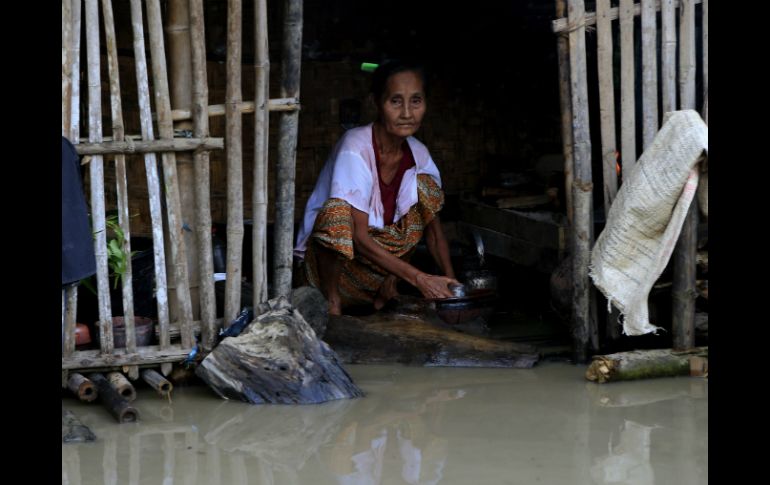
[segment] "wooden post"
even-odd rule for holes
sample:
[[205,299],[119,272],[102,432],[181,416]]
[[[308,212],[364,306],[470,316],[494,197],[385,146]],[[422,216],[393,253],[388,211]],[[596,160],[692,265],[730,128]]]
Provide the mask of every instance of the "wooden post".
[[702,69],[703,99],[704,107],[702,115],[707,124],[708,123],[707,116],[708,83],[708,0],[703,0],[702,9]]
[[649,146],[658,130],[659,125],[658,108],[657,73],[657,37],[656,14],[656,0],[641,0],[642,57],[642,95],[643,117],[643,150]]
[[69,378],[67,386],[71,392],[77,396],[79,400],[86,402],[94,401],[98,395],[95,385],[88,379],[81,374],[77,373],[72,373]]
[[225,144],[227,167],[227,254],[224,323],[225,328],[235,319],[240,311],[242,267],[242,249],[244,233],[243,220],[242,117],[240,106],[242,99],[241,81],[242,7],[240,0],[228,0],[227,17],[227,40],[226,125]]
[[79,140],[80,108],[80,65],[81,23],[82,15],[81,0],[70,0],[72,3],[71,18],[72,16],[72,37],[70,58],[72,63],[71,74],[71,104],[70,127],[68,133],[69,140],[74,144],[77,144]]
[[[160,184],[155,153],[146,153],[144,158],[147,177],[148,195],[152,225],[155,280],[155,295],[158,311],[158,320],[160,328],[160,349],[166,349],[170,347],[169,327],[170,323],[168,304],[167,281]],[[137,81],[138,100],[142,135],[143,139],[147,141],[153,140],[154,136],[149,91],[142,12],[142,4],[140,0],[131,0],[131,12],[133,35],[133,43]],[[172,363],[164,363],[161,367],[163,373],[167,375],[172,369]]]
[[[210,189],[210,167],[209,152],[204,150],[196,150],[194,157],[195,197],[195,212],[199,273],[199,290],[202,346],[207,351],[214,347],[216,332],[216,303],[213,276],[213,264],[211,226]],[[206,63],[204,13],[202,0],[190,0],[190,18],[193,79],[192,90],[193,135],[200,139],[209,137],[207,67]]]
[[635,114],[634,35],[634,23],[633,0],[620,0],[619,7],[619,16],[621,43],[621,158],[623,179],[629,172],[628,171],[636,161]]
[[[190,109],[192,93],[192,63],[189,0],[167,0],[167,18],[165,32],[167,41],[168,77],[171,109]],[[193,319],[199,319],[199,275],[197,234],[201,228],[197,228],[196,211],[196,193],[193,157],[192,152],[182,152],[175,155],[180,203],[180,215],[182,223],[193,229],[183,231],[182,236],[185,242],[189,292]],[[192,131],[193,127],[192,120],[181,120],[173,123],[174,130]],[[173,304],[170,312],[172,321],[177,319]]]
[[255,45],[256,59],[255,66],[256,76],[254,150],[253,199],[252,203],[254,224],[252,237],[253,267],[253,305],[266,301],[268,297],[267,286],[267,241],[268,165],[269,115],[268,105],[269,95],[269,75],[270,67],[268,41],[266,0],[257,0],[255,11]]
[[[117,48],[114,23],[114,19],[111,0],[102,0],[103,15],[107,53],[109,78],[113,140],[120,142],[124,140],[125,131],[123,122]],[[131,255],[130,234],[130,227],[126,173],[125,154],[116,154],[115,159],[117,203],[118,207],[119,223],[124,236],[123,241],[120,241],[124,254]],[[134,304],[132,284],[132,268],[130,255],[122,278],[122,298],[126,337],[126,348],[129,353],[134,353],[136,349],[136,341],[134,315]],[[138,366],[130,366],[129,374],[132,379],[139,378]]]
[[607,215],[617,192],[616,150],[615,106],[613,77],[613,58],[612,25],[609,15],[610,5],[610,0],[597,0],[596,8],[597,28],[597,55],[599,86],[600,118],[604,188],[604,210]]
[[102,374],[94,373],[88,376],[91,381],[96,385],[103,404],[108,411],[117,419],[119,423],[132,422],[137,422],[139,418],[139,412],[111,386],[107,379]]
[[568,3],[568,16],[570,23],[576,27],[569,33],[571,90],[572,98],[572,112],[574,168],[573,195],[574,212],[572,241],[573,247],[573,276],[574,282],[573,305],[573,325],[574,351],[576,362],[586,362],[589,352],[598,348],[598,333],[595,321],[590,318],[590,282],[588,278],[588,267],[591,243],[593,239],[592,196],[591,146],[589,128],[585,38],[585,12],[583,0],[575,0]]
[[142,379],[164,397],[170,394],[173,389],[173,385],[161,375],[154,370],[150,369],[146,369],[141,372]]
[[[288,296],[291,289],[292,277],[295,191],[295,174],[298,122],[298,111],[280,114],[278,157],[278,164],[276,174],[276,197],[274,271],[272,291],[274,296]],[[301,60],[303,10],[303,0],[284,0],[285,10],[284,19],[281,88],[281,97],[299,97]]]
[[111,372],[106,375],[106,377],[112,387],[125,399],[130,402],[136,400],[136,392],[133,386],[123,374],[119,372]]
[[677,106],[676,71],[676,50],[677,44],[675,18],[675,0],[661,0],[661,27],[662,31],[661,52],[662,110],[664,115],[668,112],[675,111]]
[[[564,33],[557,36],[557,42],[559,77],[562,147],[564,158],[566,210],[568,225],[572,226],[573,216],[572,186],[573,180],[573,167],[574,163],[572,149],[573,144],[572,125],[572,118],[569,63],[568,35]],[[564,17],[566,13],[566,0],[556,0],[556,18]],[[569,240],[565,244],[570,245]]]
[[[167,212],[172,261],[174,269],[174,279],[183,347],[192,348],[194,341],[191,327],[192,313],[187,266],[186,247],[183,235],[181,203],[180,197],[175,153],[163,153],[162,158],[163,170],[166,192]],[[146,0],[153,79],[159,134],[161,138],[172,139],[174,135],[170,112],[169,85],[166,70],[166,62],[159,0]]]
[[62,136],[68,137],[71,123],[72,105],[72,81],[71,77],[72,61],[71,57],[72,55],[72,0],[62,0],[62,100]]
[[[674,349],[691,349],[694,345],[696,282],[697,231],[698,221],[697,197],[692,202],[674,251],[674,272],[672,290],[672,328]],[[695,40],[694,5],[692,0],[683,0],[680,12],[680,97],[681,109],[695,109]]]
[[[103,159],[101,155],[94,155],[90,164],[91,212],[94,236],[94,243],[97,271],[97,286],[98,294],[100,347],[103,354],[109,354],[113,352],[112,314],[109,290],[107,246],[106,234]],[[86,0],[86,31],[88,79],[89,142],[96,143],[101,141],[102,133],[101,88],[100,68],[98,0]]]

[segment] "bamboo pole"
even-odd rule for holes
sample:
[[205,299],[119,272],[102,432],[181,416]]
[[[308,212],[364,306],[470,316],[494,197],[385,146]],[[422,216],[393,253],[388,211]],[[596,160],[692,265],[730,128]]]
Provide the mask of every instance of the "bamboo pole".
[[641,17],[642,43],[642,96],[643,118],[643,150],[649,146],[658,130],[659,125],[657,79],[657,33],[655,0],[641,0],[641,6],[642,10]]
[[270,68],[266,0],[258,0],[255,9],[255,49],[256,55],[255,72],[256,76],[254,150],[253,213],[254,223],[252,228],[253,276],[253,305],[266,301],[268,297],[267,286],[267,237],[268,171],[269,109],[266,105],[269,99],[269,72]]
[[71,57],[72,53],[72,0],[62,0],[62,105],[62,136],[68,137],[71,123],[72,107],[72,61]]
[[661,50],[661,68],[662,108],[663,114],[677,110],[676,69],[676,49],[677,45],[675,19],[676,0],[662,0],[661,11],[661,27],[662,31]]
[[708,123],[707,116],[708,82],[708,0],[703,0],[702,13],[702,70],[703,98],[704,108],[702,114],[706,123]]
[[624,179],[636,161],[635,116],[634,32],[633,0],[620,0],[619,7],[619,16],[621,43],[621,145],[622,175]]
[[74,144],[78,143],[79,138],[80,110],[80,64],[81,24],[82,15],[81,0],[70,0],[72,3],[71,13],[72,23],[72,38],[70,58],[72,62],[71,75],[71,104],[70,127],[68,134],[69,139]]
[[[192,310],[190,297],[185,240],[184,241],[181,216],[182,214],[175,154],[166,152],[162,156],[163,171],[166,193],[167,217],[176,296],[179,312],[179,320],[182,333],[182,345],[190,349],[194,343],[191,327],[192,319]],[[159,0],[146,0],[147,10],[152,68],[158,127],[160,138],[173,139],[173,127],[170,116],[170,102],[160,7]]]
[[170,394],[173,389],[173,385],[161,375],[154,370],[150,369],[146,369],[141,372],[141,378],[162,396],[165,397]]
[[242,250],[244,233],[243,218],[242,129],[242,118],[240,107],[242,101],[241,80],[241,54],[242,28],[241,24],[242,8],[240,0],[228,0],[227,17],[227,42],[226,125],[227,197],[227,252],[224,324],[226,329],[240,312],[242,264]]
[[[268,111],[275,111],[279,112],[300,110],[301,106],[296,98],[274,98],[267,101]],[[208,105],[208,117],[215,117],[224,116],[226,113],[226,104]],[[192,114],[190,110],[176,109],[172,111],[172,119],[175,121],[179,120],[192,119]],[[256,103],[249,101],[243,101],[240,106],[242,114],[256,113]]]
[[[572,125],[572,116],[570,86],[569,57],[568,36],[564,34],[557,37],[559,81],[562,145],[564,160],[566,210],[568,225],[572,226],[573,218],[573,203],[572,198],[573,168],[574,162],[572,148],[573,144]],[[561,17],[565,15],[566,9],[566,0],[556,0],[556,16]],[[569,240],[565,244],[570,245]]]
[[[209,151],[197,150],[194,157],[195,199],[195,215],[198,250],[200,314],[202,334],[202,346],[207,351],[213,348],[217,332],[216,321],[216,300],[213,277],[213,265],[211,227],[210,186],[210,168]],[[205,49],[205,32],[204,13],[202,0],[190,0],[190,27],[193,77],[191,106],[193,114],[193,136],[203,139],[209,136],[207,71]]]
[[[553,32],[556,33],[573,30],[574,26],[570,24],[567,18],[559,18],[552,21],[551,27]],[[596,14],[590,12],[586,14],[585,26],[595,25],[597,21]],[[618,7],[610,9],[610,20],[615,20],[619,18]],[[634,16],[639,16],[641,13],[641,4],[634,4]],[[656,10],[661,11],[661,3],[668,1],[668,0],[656,0]],[[695,5],[699,4],[704,0],[694,0]]]
[[76,324],[77,284],[68,285],[65,290],[64,289],[66,301],[64,316],[64,343],[63,356],[71,356],[75,350],[76,346],[75,336]]
[[[92,217],[97,274],[98,305],[99,309],[100,346],[103,354],[110,354],[114,348],[112,328],[112,315],[109,291],[107,246],[106,235],[103,160],[100,155],[94,155],[90,165],[91,213]],[[101,142],[102,133],[101,90],[99,40],[99,25],[98,0],[86,0],[86,32],[88,76],[89,141],[93,143]]]
[[[128,255],[125,271],[121,278],[123,311],[125,326],[127,351],[131,353],[136,352],[136,341],[134,315],[134,303],[132,283],[132,274],[129,214],[125,154],[116,154],[115,159],[117,203],[118,208],[119,224],[124,235],[121,245],[124,254]],[[103,15],[107,53],[113,139],[119,142],[124,140],[125,132],[123,120],[117,49],[117,44],[115,34],[114,19],[111,0],[102,0]],[[138,367],[132,365],[128,371],[132,379],[138,378]]]
[[[691,349],[694,345],[696,284],[697,232],[698,221],[697,198],[694,198],[690,207],[674,251],[674,272],[672,290],[672,320],[673,348],[678,349]],[[695,109],[695,26],[694,5],[692,0],[683,0],[680,10],[680,50],[679,61],[680,97],[681,109]]]
[[613,80],[613,58],[612,25],[609,16],[610,0],[597,0],[596,8],[597,28],[597,55],[599,86],[600,117],[603,170],[604,207],[605,214],[608,212],[617,193],[616,150],[615,104]]
[[[298,111],[284,113],[280,115],[278,157],[276,176],[276,192],[275,241],[272,296],[288,296],[291,289],[292,277],[294,220],[296,155],[298,124]],[[284,5],[285,9],[284,18],[281,87],[281,96],[299,98],[300,82],[303,12],[303,4],[301,0],[285,0]]]
[[123,374],[119,372],[111,372],[106,375],[106,377],[112,387],[125,399],[130,402],[136,400],[136,392],[133,386]]
[[130,154],[185,151],[201,151],[224,148],[224,142],[223,138],[178,138],[163,140],[136,141],[128,136],[124,136],[125,141],[104,141],[100,143],[93,144],[89,143],[82,143],[75,146],[76,151],[79,155],[110,154]]
[[592,224],[592,198],[591,147],[589,125],[584,18],[585,18],[584,0],[575,0],[568,3],[568,16],[571,23],[577,26],[569,35],[570,57],[570,76],[571,80],[574,167],[573,196],[574,212],[572,241],[573,247],[573,279],[574,283],[573,304],[573,331],[575,360],[582,363],[586,361],[590,352],[598,347],[596,322],[590,318],[590,282],[588,278],[589,253],[593,237]]
[[[146,153],[144,158],[147,177],[148,195],[152,225],[155,280],[155,295],[158,311],[158,319],[161,335],[159,340],[161,349],[166,349],[170,346],[169,329],[169,317],[166,269],[160,184],[156,157],[155,153]],[[140,0],[131,0],[131,13],[133,36],[133,43],[137,81],[138,100],[142,135],[145,141],[152,141],[154,137],[149,91],[142,12],[142,4]],[[161,366],[162,372],[166,375],[171,371],[172,367],[171,363],[165,363]]]
[[[165,29],[168,66],[168,83],[170,98],[170,108],[175,109],[191,109],[192,97],[192,61],[189,0],[166,0],[166,24]],[[193,155],[190,151],[176,154],[177,183],[180,203],[180,216],[182,223],[194,229],[181,232],[181,237],[184,241],[190,303],[192,319],[198,319],[200,312],[199,284],[201,277],[198,262],[199,255],[197,233],[204,228],[197,228],[196,189]],[[175,122],[171,119],[174,130],[193,130],[192,120],[181,120]],[[175,307],[171,305],[171,321],[178,319]]]
[[137,422],[139,418],[139,412],[113,388],[106,378],[101,373],[91,373],[88,377],[97,387],[102,402],[106,409],[117,419],[119,423],[132,422]]
[[95,385],[88,379],[81,374],[77,373],[72,373],[69,377],[67,386],[70,391],[77,396],[79,400],[86,402],[94,401],[98,395]]

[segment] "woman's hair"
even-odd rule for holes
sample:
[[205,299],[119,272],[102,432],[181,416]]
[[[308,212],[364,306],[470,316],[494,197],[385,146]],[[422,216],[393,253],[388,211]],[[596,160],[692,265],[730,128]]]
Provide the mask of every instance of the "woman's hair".
[[411,60],[394,60],[385,61],[379,65],[373,74],[372,82],[370,91],[374,98],[375,103],[379,103],[385,90],[388,79],[393,75],[402,72],[414,72],[419,76],[423,84],[423,90],[427,95],[427,80],[424,67],[420,64]]

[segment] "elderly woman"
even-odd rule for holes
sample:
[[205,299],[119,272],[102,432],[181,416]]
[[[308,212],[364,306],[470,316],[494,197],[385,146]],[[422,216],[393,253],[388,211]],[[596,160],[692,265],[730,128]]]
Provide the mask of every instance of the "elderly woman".
[[[439,172],[426,147],[413,136],[419,129],[426,110],[426,94],[424,72],[418,65],[391,60],[379,66],[373,76],[371,93],[378,110],[377,120],[368,125],[348,130],[338,143],[324,167],[306,207],[303,223],[298,235],[295,254],[305,261],[305,274],[309,283],[321,290],[329,302],[329,314],[341,314],[342,307],[371,303],[377,310],[396,294],[396,284],[399,278],[416,287],[427,298],[452,297],[448,284],[457,284],[450,259],[448,246],[438,215],[444,201]],[[424,232],[429,251],[444,275],[431,275],[418,270],[408,262]]]

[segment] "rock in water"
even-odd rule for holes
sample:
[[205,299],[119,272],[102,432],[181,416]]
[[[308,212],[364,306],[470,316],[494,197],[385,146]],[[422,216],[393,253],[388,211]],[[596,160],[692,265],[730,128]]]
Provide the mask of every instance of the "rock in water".
[[198,366],[196,373],[223,398],[232,399],[258,404],[266,403],[285,404],[313,404],[338,399],[360,397],[364,394],[353,382],[333,350],[321,340],[299,312],[292,307],[284,297],[279,297],[259,306],[261,310],[267,310],[256,318],[239,336],[225,338]]

